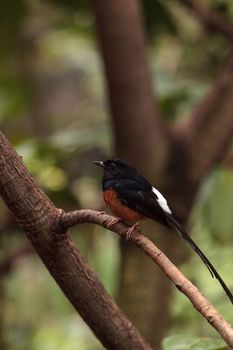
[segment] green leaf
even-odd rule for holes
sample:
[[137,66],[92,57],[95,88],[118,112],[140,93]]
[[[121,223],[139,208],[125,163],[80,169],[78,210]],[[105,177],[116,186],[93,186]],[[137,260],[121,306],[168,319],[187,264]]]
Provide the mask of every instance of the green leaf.
[[165,338],[163,342],[163,350],[222,350],[227,349],[227,347],[224,342],[223,340],[219,339],[208,338],[204,338],[186,335],[175,335]]

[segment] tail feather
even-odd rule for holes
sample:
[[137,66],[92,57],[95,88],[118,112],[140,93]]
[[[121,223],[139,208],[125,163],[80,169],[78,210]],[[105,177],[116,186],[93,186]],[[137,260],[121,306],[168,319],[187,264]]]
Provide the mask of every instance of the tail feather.
[[171,215],[167,215],[167,219],[169,226],[175,229],[178,233],[190,246],[199,256],[204,263],[207,267],[212,277],[214,277],[218,280],[231,302],[233,305],[233,295],[224,282],[214,267],[209,260],[200,249],[176,219]]

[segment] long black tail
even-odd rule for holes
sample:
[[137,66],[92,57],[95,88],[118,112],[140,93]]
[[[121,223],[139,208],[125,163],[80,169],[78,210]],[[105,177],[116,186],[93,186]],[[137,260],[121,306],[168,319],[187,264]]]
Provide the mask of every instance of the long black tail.
[[190,237],[188,234],[175,218],[171,215],[168,215],[167,218],[168,223],[170,227],[174,228],[179,234],[191,247],[199,256],[207,267],[212,277],[214,277],[218,280],[231,302],[233,305],[233,296],[231,292],[226,285],[214,267],[208,259],[196,244]]

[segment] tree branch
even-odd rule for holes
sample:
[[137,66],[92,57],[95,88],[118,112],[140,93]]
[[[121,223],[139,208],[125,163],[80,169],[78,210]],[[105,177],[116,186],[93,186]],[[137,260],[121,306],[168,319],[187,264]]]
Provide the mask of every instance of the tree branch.
[[225,154],[231,144],[233,132],[233,109],[232,105],[233,93],[233,52],[231,52],[228,57],[223,68],[219,73],[211,89],[193,111],[190,118],[186,118],[183,122],[177,124],[174,129],[175,133],[175,137],[183,142],[187,151],[190,155],[190,181],[196,184],[200,182],[213,167],[225,157]]
[[222,17],[216,12],[205,7],[202,3],[197,0],[180,0],[181,3],[192,10],[196,15],[200,22],[208,29],[215,30],[213,31],[219,32],[225,36],[229,41],[233,43],[233,28],[232,24]]
[[[197,288],[189,281],[169,259],[165,256],[163,252],[156,247],[153,242],[136,230],[135,229],[129,240],[144,252],[151,260],[157,264],[160,268],[182,293],[186,295],[198,311],[211,325],[217,331],[230,347],[233,347],[233,330],[230,324],[228,324]],[[78,224],[86,222],[100,225],[112,231],[125,238],[127,232],[128,226],[122,222],[116,223],[112,223],[113,218],[105,213],[91,210],[80,210],[76,211],[61,214],[60,222],[63,227],[66,228],[74,226]]]
[[137,349],[138,350],[150,350],[151,348],[145,341],[137,330],[123,314],[113,300],[107,293],[102,285],[82,257],[71,238],[69,233],[62,230],[59,224],[60,216],[62,211],[55,207],[28,172],[21,159],[14,150],[3,134],[0,132],[0,194],[9,208],[13,213],[19,225],[24,231],[49,271],[67,297],[104,346],[108,349],[119,350]]

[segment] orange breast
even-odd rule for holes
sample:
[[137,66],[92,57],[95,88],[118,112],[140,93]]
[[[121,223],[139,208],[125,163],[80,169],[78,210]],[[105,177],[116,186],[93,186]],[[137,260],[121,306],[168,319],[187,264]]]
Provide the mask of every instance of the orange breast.
[[123,205],[117,197],[117,195],[115,191],[111,189],[107,189],[109,190],[104,191],[103,195],[107,207],[109,207],[114,214],[118,217],[124,220],[129,221],[138,221],[144,218],[145,217],[141,214]]

